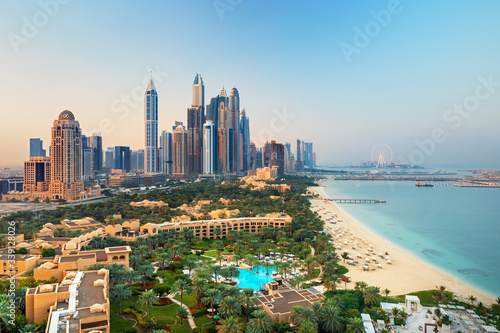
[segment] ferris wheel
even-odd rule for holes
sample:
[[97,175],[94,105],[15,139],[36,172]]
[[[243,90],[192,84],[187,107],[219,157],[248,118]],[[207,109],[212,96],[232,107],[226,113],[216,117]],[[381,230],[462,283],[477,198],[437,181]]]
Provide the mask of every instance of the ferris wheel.
[[389,145],[381,143],[376,145],[372,148],[371,155],[371,160],[376,166],[376,168],[384,168],[391,164],[393,158],[393,154],[392,150]]

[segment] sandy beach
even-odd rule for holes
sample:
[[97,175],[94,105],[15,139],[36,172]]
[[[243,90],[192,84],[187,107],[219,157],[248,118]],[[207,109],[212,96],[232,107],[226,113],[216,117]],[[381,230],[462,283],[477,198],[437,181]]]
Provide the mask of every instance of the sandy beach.
[[[322,200],[328,198],[323,191],[323,186],[309,188],[310,192],[319,194],[318,199],[311,199],[312,210],[317,211],[325,222],[325,226],[333,239],[339,255],[346,250],[353,257],[351,260],[359,262],[354,266],[345,264],[349,269],[347,276],[351,278],[351,283],[347,284],[347,288],[353,288],[356,281],[363,281],[371,285],[378,286],[383,290],[387,288],[391,291],[390,295],[399,295],[416,291],[436,289],[436,286],[444,285],[448,290],[466,297],[473,295],[480,301],[491,304],[495,303],[495,296],[488,293],[417,257],[408,251],[392,243],[345,212],[335,202]],[[335,221],[342,220],[334,224],[326,221],[326,218],[331,218],[334,214],[338,215],[331,219]],[[386,259],[386,251],[389,255],[390,265]],[[369,265],[369,270],[365,271],[362,266]],[[376,264],[372,258],[376,256]],[[379,255],[381,252],[384,259]],[[365,260],[369,258],[369,263]]]

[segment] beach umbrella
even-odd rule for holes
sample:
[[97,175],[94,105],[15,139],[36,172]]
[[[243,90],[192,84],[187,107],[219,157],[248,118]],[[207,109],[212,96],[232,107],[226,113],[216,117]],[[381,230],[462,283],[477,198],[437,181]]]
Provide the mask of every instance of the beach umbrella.
[[380,251],[379,256],[383,256],[383,252],[382,254]]
[[367,250],[366,255],[370,255],[370,251],[369,253]]
[[343,252],[348,253],[348,250],[346,249],[344,249]]
[[373,261],[376,261],[377,259],[374,255],[372,258]]
[[382,265],[380,264],[377,265],[379,266],[377,267],[382,268]]
[[366,258],[365,260],[366,262],[370,262],[370,258]]
[[357,254],[358,259],[359,258],[362,258],[362,255],[361,254]]
[[388,256],[386,256],[385,259],[390,260],[390,257]]
[[348,241],[345,241],[344,244],[348,244]]
[[348,258],[353,259],[353,256],[352,255],[348,255]]

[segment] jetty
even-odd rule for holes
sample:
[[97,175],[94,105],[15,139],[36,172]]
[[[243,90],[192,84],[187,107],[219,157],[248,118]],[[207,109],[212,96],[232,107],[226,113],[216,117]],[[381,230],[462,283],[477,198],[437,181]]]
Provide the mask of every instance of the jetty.
[[384,200],[366,199],[327,199],[327,201],[333,201],[339,203],[386,203],[386,201]]

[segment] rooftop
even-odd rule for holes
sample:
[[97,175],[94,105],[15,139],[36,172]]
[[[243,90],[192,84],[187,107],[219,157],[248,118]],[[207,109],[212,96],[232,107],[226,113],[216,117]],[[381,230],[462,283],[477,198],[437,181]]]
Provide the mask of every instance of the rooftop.
[[259,301],[269,308],[272,313],[286,313],[290,312],[294,306],[309,306],[313,303],[321,300],[322,296],[321,294],[314,294],[310,291],[306,289],[297,290],[288,288],[287,286],[281,286],[279,290],[279,295],[266,295],[258,297],[257,298]]

